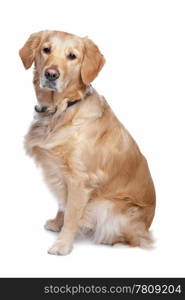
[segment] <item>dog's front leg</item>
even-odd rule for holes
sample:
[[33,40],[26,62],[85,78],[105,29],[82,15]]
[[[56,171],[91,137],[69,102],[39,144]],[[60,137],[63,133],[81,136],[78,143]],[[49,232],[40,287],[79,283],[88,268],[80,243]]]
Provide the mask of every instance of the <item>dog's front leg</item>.
[[60,232],[61,229],[63,225],[64,221],[64,212],[65,205],[67,201],[67,188],[65,183],[60,182],[60,192],[58,196],[58,204],[59,206],[58,211],[54,219],[50,219],[46,222],[45,226],[44,226],[46,230],[50,230],[56,232]]
[[82,218],[84,210],[88,201],[89,197],[89,191],[83,187],[79,184],[71,184],[71,182],[68,186],[68,196],[66,208],[64,216],[64,224],[62,229],[57,240],[49,250],[48,252],[51,254],[58,255],[66,255],[70,253],[72,249],[74,239],[77,232],[79,228],[80,223],[80,219]]

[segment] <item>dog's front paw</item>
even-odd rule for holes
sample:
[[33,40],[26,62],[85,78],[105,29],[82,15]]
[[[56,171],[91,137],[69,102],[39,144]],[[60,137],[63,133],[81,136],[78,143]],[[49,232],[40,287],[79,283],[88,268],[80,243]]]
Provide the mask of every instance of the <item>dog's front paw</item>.
[[70,253],[72,249],[72,245],[68,244],[69,243],[64,242],[61,240],[56,240],[56,241],[53,245],[48,251],[49,254],[56,255],[66,255]]

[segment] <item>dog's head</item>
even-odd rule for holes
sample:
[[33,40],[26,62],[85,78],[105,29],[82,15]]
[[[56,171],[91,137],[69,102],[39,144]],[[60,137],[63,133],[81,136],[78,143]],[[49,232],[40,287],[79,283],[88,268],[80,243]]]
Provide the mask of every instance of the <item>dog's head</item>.
[[48,89],[53,91],[62,92],[69,86],[80,82],[86,85],[93,81],[103,66],[105,62],[103,55],[100,52],[97,46],[88,38],[81,38],[68,33],[56,31],[40,31],[42,32],[35,33],[31,35],[19,53],[25,68],[29,69],[34,61],[35,66],[35,72],[41,89]]

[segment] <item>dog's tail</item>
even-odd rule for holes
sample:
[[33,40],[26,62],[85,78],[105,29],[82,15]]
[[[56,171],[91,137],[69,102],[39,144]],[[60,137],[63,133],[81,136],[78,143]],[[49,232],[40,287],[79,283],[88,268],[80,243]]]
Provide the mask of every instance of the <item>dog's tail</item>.
[[140,247],[146,249],[152,249],[154,244],[154,239],[151,231],[149,231],[141,226],[139,225],[137,228],[136,224],[133,226],[131,226],[126,229],[123,234],[121,239],[121,243],[128,245],[132,247]]

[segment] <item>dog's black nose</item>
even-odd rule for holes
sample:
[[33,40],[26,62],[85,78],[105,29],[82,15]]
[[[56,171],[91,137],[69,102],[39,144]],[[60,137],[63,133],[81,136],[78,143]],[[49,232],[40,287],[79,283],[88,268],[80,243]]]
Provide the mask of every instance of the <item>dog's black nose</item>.
[[45,70],[45,77],[50,81],[54,81],[59,78],[60,74],[58,70],[53,68],[49,68]]

